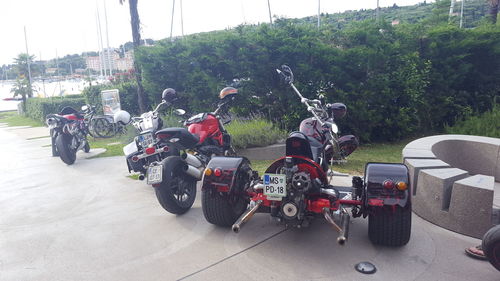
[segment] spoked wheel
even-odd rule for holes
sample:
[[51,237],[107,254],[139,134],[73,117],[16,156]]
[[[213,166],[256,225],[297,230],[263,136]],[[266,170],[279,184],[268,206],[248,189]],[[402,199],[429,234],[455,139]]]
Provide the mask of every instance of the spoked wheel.
[[90,131],[91,133],[94,137],[107,138],[113,137],[115,133],[113,124],[107,119],[105,118],[96,118],[91,121]]
[[163,167],[163,179],[161,185],[155,189],[156,196],[161,206],[167,211],[174,214],[184,214],[191,208],[195,200],[196,194],[196,184],[198,180],[184,173],[183,168],[186,164],[179,156],[169,156],[162,161]]

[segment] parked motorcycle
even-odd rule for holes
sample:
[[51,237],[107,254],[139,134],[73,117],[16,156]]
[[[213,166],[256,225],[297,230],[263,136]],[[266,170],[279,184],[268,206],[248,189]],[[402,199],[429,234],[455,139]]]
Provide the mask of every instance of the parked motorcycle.
[[193,204],[196,196],[196,184],[201,178],[206,165],[214,155],[234,155],[234,150],[231,145],[231,138],[223,126],[231,121],[222,122],[222,118],[230,102],[234,100],[238,90],[231,87],[226,87],[219,94],[220,101],[217,108],[214,112],[196,114],[188,119],[183,123],[188,128],[168,128],[157,131],[155,137],[159,143],[166,144],[179,151],[180,155],[171,155],[160,162],[152,163],[147,170],[148,183],[153,185],[158,200],[161,206],[167,211],[174,214],[182,214],[188,211]]
[[73,164],[76,159],[76,155],[77,151],[82,150],[87,153],[90,151],[90,146],[87,140],[87,136],[89,132],[87,124],[85,120],[94,113],[94,109],[90,106],[86,105],[81,108],[81,113],[71,107],[66,107],[58,114],[50,114],[46,116],[46,123],[50,130],[52,142],[52,151],[54,156],[59,156],[63,162],[69,165]]
[[[326,162],[337,157],[344,157],[353,151],[357,142],[349,141],[345,145],[337,135],[338,130],[333,118],[345,114],[345,105],[337,105],[323,106],[319,100],[311,100],[304,97],[293,84],[293,73],[289,67],[283,66],[278,72],[296,93],[313,117],[303,121],[300,131],[291,133],[286,140],[286,155],[276,160],[267,168],[263,177],[259,177],[257,172],[251,170],[249,161],[242,157],[213,157],[205,169],[202,190],[202,207],[204,215],[208,222],[221,226],[231,226],[233,231],[237,233],[248,220],[257,212],[269,213],[273,218],[289,227],[306,227],[315,217],[323,217],[339,234],[336,242],[343,246],[348,238],[350,216],[346,208],[351,208],[352,217],[369,216],[368,235],[372,243],[393,246],[403,246],[409,241],[411,229],[411,201],[408,171],[403,164],[377,163],[367,163],[364,178],[354,176],[351,187],[334,186],[330,184],[333,178],[328,176]],[[305,125],[312,122],[316,124]]]
[[[174,89],[168,88],[162,92],[162,102],[152,111],[146,112],[137,117],[131,117],[126,114],[115,114],[114,119],[114,123],[123,123],[130,119],[138,134],[134,140],[123,148],[123,151],[126,156],[127,165],[129,172],[133,171],[139,173],[139,179],[144,180],[146,176],[147,170],[150,164],[156,161],[160,161],[171,154],[178,154],[178,152],[171,151],[169,145],[162,142],[158,142],[154,134],[163,127],[163,122],[159,114],[160,109],[170,106],[177,98],[177,94]],[[184,114],[184,110],[177,108],[174,112],[180,115]]]

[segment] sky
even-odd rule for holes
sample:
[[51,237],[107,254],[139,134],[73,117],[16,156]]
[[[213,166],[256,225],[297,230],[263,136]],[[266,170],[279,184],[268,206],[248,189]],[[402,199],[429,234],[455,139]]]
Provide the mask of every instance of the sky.
[[[66,55],[98,50],[97,15],[99,11],[104,46],[107,46],[105,15],[106,10],[109,34],[109,47],[116,47],[128,41],[132,41],[128,0],[121,6],[118,0],[0,0],[0,28],[2,39],[0,54],[0,65],[13,63],[13,58],[26,51],[24,29],[26,29],[28,51],[38,59],[46,60]],[[250,23],[269,22],[269,17],[267,0],[138,0],[138,9],[141,22],[141,38],[163,39],[170,36],[172,6],[175,1],[175,11],[172,35],[177,36],[182,34],[181,25],[181,1],[182,5],[184,34],[190,34],[234,27],[242,23]],[[317,15],[319,2],[321,13],[335,13],[347,10],[372,9],[376,7],[376,0],[269,0],[272,16],[292,18]],[[424,0],[379,0],[381,8],[391,6],[395,3],[400,6],[413,5]]]

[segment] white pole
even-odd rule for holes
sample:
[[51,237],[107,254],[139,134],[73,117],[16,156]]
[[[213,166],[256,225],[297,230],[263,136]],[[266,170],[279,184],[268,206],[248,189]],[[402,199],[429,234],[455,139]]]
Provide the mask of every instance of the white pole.
[[107,76],[108,76],[106,67],[107,63],[107,60],[106,55],[104,51],[102,35],[102,31],[100,21],[99,10],[97,6],[97,13],[98,27],[100,43],[101,45],[100,44],[101,51],[104,57],[103,62],[104,75]]
[[272,20],[271,11],[270,4],[270,0],[267,0],[268,5],[269,19],[271,25],[273,24]]
[[183,38],[184,36],[183,21],[183,9],[182,0],[180,0],[180,5],[181,21],[181,32]]
[[320,0],[318,0],[318,14],[317,25],[319,31],[320,28]]
[[107,16],[106,1],[104,0],[104,4],[105,20],[106,31],[107,49],[107,53],[109,68],[109,73],[111,77],[113,74],[113,70],[112,72],[113,66],[113,59],[109,52],[110,52],[109,37],[109,33]]
[[451,0],[449,14],[449,21],[451,21],[451,18],[454,11],[455,0]]
[[172,40],[173,32],[173,28],[174,14],[175,4],[175,0],[173,0],[172,10],[171,15],[172,15],[171,18],[171,22],[170,37],[171,42]]
[[459,27],[462,28],[463,24],[463,16],[464,6],[465,0],[462,0],[461,7],[460,18],[460,22]]
[[100,38],[99,31],[98,18],[96,13],[96,26],[98,45],[98,49],[99,65],[100,77],[104,76],[103,75],[103,63],[102,54],[100,50],[101,50]]
[[28,49],[27,37],[26,32],[26,27],[24,26],[25,43],[27,58],[28,75],[29,83],[29,92],[31,97],[33,95],[31,86],[32,84],[31,72],[30,65],[30,57]]

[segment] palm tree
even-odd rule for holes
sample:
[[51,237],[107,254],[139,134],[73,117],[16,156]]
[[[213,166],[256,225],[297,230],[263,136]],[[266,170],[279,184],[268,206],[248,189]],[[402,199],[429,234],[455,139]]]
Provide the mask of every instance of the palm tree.
[[[24,78],[29,77],[28,63],[32,65],[35,57],[34,55],[30,55],[26,53],[21,53],[15,58],[14,59],[15,68],[18,74],[18,77]],[[27,93],[28,97],[32,97],[33,95],[31,81],[30,82],[28,78],[27,80],[26,78],[28,87],[27,86],[28,91]]]
[[[134,53],[137,54],[137,50],[141,43],[140,28],[140,23],[138,11],[137,7],[138,3],[138,0],[129,0],[129,6],[131,19],[131,23],[132,35],[133,39]],[[144,97],[144,90],[142,84],[142,79],[140,67],[134,55],[134,64],[135,74],[137,85],[137,93],[139,108],[141,112],[145,112]],[[124,4],[125,0],[119,0],[120,4]]]
[[492,24],[496,24],[497,20],[497,16],[499,9],[499,5],[500,1],[498,0],[489,0],[490,6],[490,13],[489,11],[490,17]]
[[16,79],[16,81],[10,91],[12,94],[13,92],[13,97],[20,96],[21,96],[22,100],[23,111],[25,111],[26,105],[26,98],[32,96],[33,89],[28,79],[22,75]]

